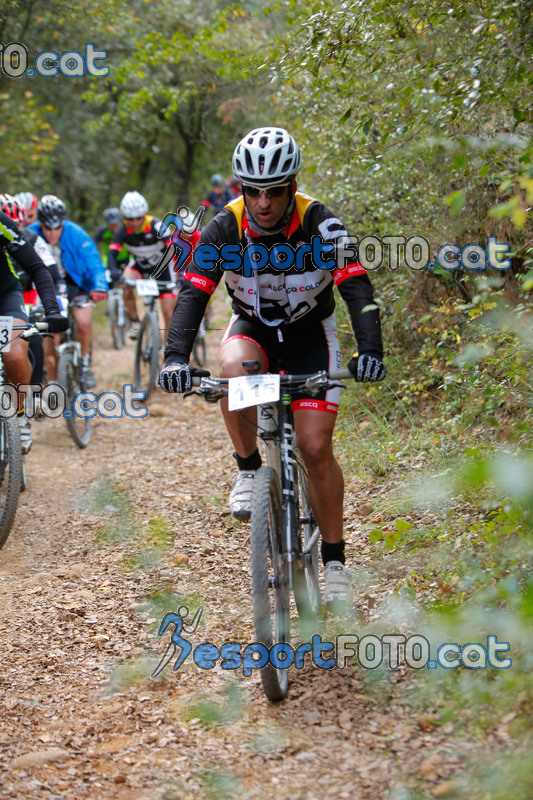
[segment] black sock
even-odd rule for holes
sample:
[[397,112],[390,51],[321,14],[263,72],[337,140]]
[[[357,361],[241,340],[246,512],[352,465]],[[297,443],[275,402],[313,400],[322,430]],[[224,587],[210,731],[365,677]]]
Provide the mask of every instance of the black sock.
[[260,468],[262,464],[261,456],[258,449],[253,453],[249,456],[244,458],[239,456],[236,452],[233,455],[237,462],[240,471],[246,471],[244,472],[252,471],[256,470]]
[[321,545],[321,552],[322,560],[324,565],[331,561],[338,561],[343,564],[345,564],[345,542],[343,538],[340,542],[334,543],[326,542],[322,540]]

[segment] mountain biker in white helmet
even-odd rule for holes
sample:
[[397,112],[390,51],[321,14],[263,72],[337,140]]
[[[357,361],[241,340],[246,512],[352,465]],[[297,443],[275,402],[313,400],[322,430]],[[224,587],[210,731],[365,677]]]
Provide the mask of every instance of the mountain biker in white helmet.
[[[129,191],[123,197],[119,207],[124,221],[117,229],[109,246],[108,265],[113,282],[120,282],[121,278],[140,279],[150,278],[165,252],[166,242],[158,236],[161,220],[148,215],[148,204],[143,195],[136,191]],[[127,313],[132,324],[128,333],[128,338],[137,339],[141,323],[137,314],[135,295],[132,287],[124,285],[124,301]],[[176,299],[176,292],[162,292],[159,297],[165,323],[164,342]],[[133,262],[122,270],[118,260],[118,255],[124,246],[133,258]],[[172,279],[167,266],[157,279],[169,283]]]
[[[219,281],[224,277],[234,312],[219,350],[219,370],[222,377],[244,376],[243,361],[259,361],[261,372],[284,370],[294,375],[339,368],[340,356],[334,310],[334,284],[347,304],[359,351],[348,365],[357,380],[381,380],[385,375],[379,317],[370,281],[354,252],[345,259],[346,226],[322,203],[297,191],[296,177],[301,167],[301,153],[293,137],[284,129],[274,126],[253,129],[238,143],[233,156],[232,172],[242,183],[243,196],[231,202],[204,228],[176,304],[169,333],[160,383],[167,391],[188,391],[194,371],[188,364],[194,337],[206,304]],[[333,611],[351,608],[351,576],[345,565],[343,530],[343,476],[333,453],[332,438],[341,391],[335,387],[317,398],[303,392],[293,403],[296,438],[308,470],[310,502],[322,536],[321,550],[325,576],[325,603]],[[256,437],[256,408],[232,412],[222,400],[222,409],[239,470],[228,502],[233,514],[240,519],[249,518],[254,476],[261,463]],[[224,249],[228,244],[241,246],[240,264],[235,256],[224,264]],[[264,255],[258,268],[246,253],[250,246]],[[316,239],[326,247],[328,263],[315,254]]]
[[37,213],[38,199],[36,195],[30,192],[21,192],[15,195],[15,199],[26,209],[26,215],[21,226],[26,227],[37,221]]

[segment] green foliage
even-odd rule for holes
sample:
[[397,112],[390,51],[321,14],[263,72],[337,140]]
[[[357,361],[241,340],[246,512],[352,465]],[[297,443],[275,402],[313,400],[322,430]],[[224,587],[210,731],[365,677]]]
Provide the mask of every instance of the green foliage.
[[183,709],[182,717],[189,722],[196,719],[205,728],[218,727],[233,724],[244,717],[246,709],[242,688],[233,683],[228,683],[219,695],[209,694],[197,696],[189,700]]
[[[531,203],[533,129],[529,99],[532,78],[529,66],[533,48],[531,4],[501,0],[481,5],[473,2],[434,3],[423,0],[408,3],[359,0],[339,5],[327,0],[291,5],[293,36],[280,38],[273,56],[267,63],[278,80],[276,103],[280,111],[290,106],[293,112],[291,120],[305,147],[304,179],[325,192],[360,233],[422,233],[435,245],[454,239],[475,241],[488,232],[514,238],[520,251],[525,238],[512,230],[524,228],[526,203]],[[452,226],[445,207],[455,216]],[[494,208],[494,220],[486,217]]]

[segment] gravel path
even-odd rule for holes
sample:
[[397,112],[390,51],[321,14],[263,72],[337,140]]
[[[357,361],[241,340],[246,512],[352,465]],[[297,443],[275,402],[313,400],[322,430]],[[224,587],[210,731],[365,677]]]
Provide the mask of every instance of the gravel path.
[[[460,759],[453,751],[451,732],[426,723],[397,701],[396,687],[407,678],[402,672],[392,676],[386,692],[375,690],[356,669],[320,671],[311,664],[292,674],[289,695],[283,703],[273,705],[264,698],[258,673],[248,677],[219,668],[200,670],[189,659],[178,673],[168,667],[156,682],[149,677],[170,639],[156,635],[162,616],[184,604],[204,611],[192,643],[254,642],[251,613],[247,525],[234,522],[225,507],[234,466],[229,441],[218,409],[197,398],[168,397],[157,391],[150,402],[150,414],[146,419],[96,419],[92,444],[82,452],[72,443],[62,419],[34,424],[35,444],[28,459],[29,487],[21,500],[14,528],[0,555],[0,627],[3,658],[0,707],[0,796],[9,799],[123,800],[229,798],[369,798],[405,798],[405,786],[423,787],[423,796],[448,796],[449,776]],[[105,335],[97,340],[95,364],[100,390],[117,387],[131,379],[133,344],[116,353]],[[372,557],[367,539],[360,535],[355,497],[369,497],[369,487],[349,486],[346,513],[352,566],[363,565]],[[218,333],[208,333],[210,364],[213,368]],[[320,631],[324,640],[336,632],[331,620]]]

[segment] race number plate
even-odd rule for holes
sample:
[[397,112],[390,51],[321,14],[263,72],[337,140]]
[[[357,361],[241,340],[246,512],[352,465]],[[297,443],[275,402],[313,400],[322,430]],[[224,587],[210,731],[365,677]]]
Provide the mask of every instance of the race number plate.
[[153,279],[140,279],[136,281],[136,291],[139,296],[159,296],[159,291],[157,281]]
[[276,402],[280,396],[280,376],[273,374],[261,374],[263,375],[243,376],[228,379],[228,407],[230,411],[236,410],[257,405],[264,403]]
[[9,316],[0,316],[0,350],[2,353],[9,352],[10,350],[12,335],[13,317]]

